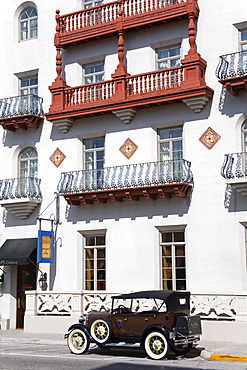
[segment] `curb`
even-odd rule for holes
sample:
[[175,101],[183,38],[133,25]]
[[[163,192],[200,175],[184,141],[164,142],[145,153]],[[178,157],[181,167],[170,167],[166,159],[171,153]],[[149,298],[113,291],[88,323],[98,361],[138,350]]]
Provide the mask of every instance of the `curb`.
[[200,354],[201,357],[207,360],[216,361],[228,361],[243,362],[247,362],[247,356],[235,355],[222,354],[212,353],[205,350],[202,350]]

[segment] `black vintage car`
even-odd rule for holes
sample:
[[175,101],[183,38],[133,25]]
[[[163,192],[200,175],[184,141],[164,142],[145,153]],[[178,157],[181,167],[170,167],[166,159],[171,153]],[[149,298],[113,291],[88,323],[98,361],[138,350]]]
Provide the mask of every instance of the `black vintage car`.
[[78,323],[71,326],[65,335],[70,351],[75,354],[83,354],[88,350],[90,343],[95,343],[102,348],[117,346],[144,347],[147,355],[153,359],[161,359],[165,357],[170,349],[177,355],[186,354],[199,339],[201,332],[201,324],[199,316],[190,316],[190,292],[182,291],[157,290],[155,291],[143,291],[134,293],[118,295],[112,297],[112,305],[111,310],[98,312],[92,311],[84,317],[80,318]]

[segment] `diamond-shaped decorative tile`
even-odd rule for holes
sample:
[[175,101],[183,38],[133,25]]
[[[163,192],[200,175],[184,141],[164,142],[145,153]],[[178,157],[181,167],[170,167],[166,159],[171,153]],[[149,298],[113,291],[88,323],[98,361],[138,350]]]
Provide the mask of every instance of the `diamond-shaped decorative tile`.
[[212,149],[215,144],[217,143],[220,138],[220,137],[213,129],[209,127],[200,138],[199,141],[205,146],[209,149]]
[[59,167],[60,165],[66,157],[60,150],[60,149],[57,148],[54,152],[50,157],[50,159],[56,167]]
[[134,153],[137,150],[138,146],[132,141],[128,138],[123,145],[119,149],[125,157],[129,159]]

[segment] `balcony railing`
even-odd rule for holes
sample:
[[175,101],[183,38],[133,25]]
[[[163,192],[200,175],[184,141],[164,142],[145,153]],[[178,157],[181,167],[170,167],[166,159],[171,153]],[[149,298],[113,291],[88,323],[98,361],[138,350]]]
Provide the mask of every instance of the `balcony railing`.
[[224,55],[220,56],[220,60],[216,70],[216,75],[220,81],[233,95],[237,95],[236,90],[240,88],[245,87],[245,82],[247,75],[247,49],[246,51],[242,51],[234,53]]
[[43,115],[43,110],[42,106],[43,100],[42,98],[37,96],[38,95],[29,94],[29,95],[9,97],[0,100],[0,117],[1,119],[5,118],[22,116],[27,115],[33,115],[42,117]]
[[104,4],[72,13],[60,16],[58,10],[56,15],[57,24],[55,40],[55,44],[60,46],[82,40],[86,38],[90,38],[115,32],[120,29],[117,24],[120,20],[123,29],[133,28],[142,25],[158,22],[170,18],[178,17],[180,18],[192,11],[198,14],[198,10],[197,0],[121,0]]
[[226,154],[224,158],[224,162],[222,166],[221,173],[222,176],[226,179],[239,179],[244,177],[247,176],[247,152],[242,152],[244,153],[240,153]]
[[[170,197],[173,192],[180,196],[185,197],[188,186],[184,185],[192,185],[193,178],[191,170],[191,163],[183,159],[172,161],[170,160],[162,162],[152,162],[119,166],[109,167],[97,170],[86,170],[66,172],[62,173],[60,181],[58,185],[58,192],[68,200],[70,197],[71,204],[77,204],[80,197],[80,203],[89,203],[98,202],[105,203],[107,199],[121,202],[123,198],[128,198],[131,200],[139,200],[140,195],[150,199],[155,199],[157,194],[166,197]],[[182,189],[181,191],[179,184],[183,184]],[[81,196],[79,195],[84,193],[85,199]],[[76,202],[71,201],[73,197]],[[169,187],[165,190],[162,188]]]
[[40,200],[42,199],[42,195],[40,187],[40,179],[31,177],[23,177],[21,178],[16,178],[6,179],[0,180],[0,201],[7,200],[11,200],[25,198],[30,198]]
[[11,97],[0,99],[0,124],[6,129],[13,131],[17,128],[27,129],[27,125],[28,126],[37,128],[43,120],[43,114],[44,114],[42,105],[43,101],[41,97],[31,94]]

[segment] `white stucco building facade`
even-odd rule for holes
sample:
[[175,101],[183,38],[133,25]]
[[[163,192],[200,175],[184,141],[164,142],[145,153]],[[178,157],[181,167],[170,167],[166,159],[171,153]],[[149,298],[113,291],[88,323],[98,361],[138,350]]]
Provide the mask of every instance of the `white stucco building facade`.
[[[51,330],[63,331],[67,324],[91,308],[105,306],[111,293],[159,289],[186,289],[192,293],[192,311],[202,316],[207,339],[218,325],[228,325],[239,334],[247,320],[247,260],[246,237],[247,215],[247,184],[245,164],[247,121],[247,37],[246,0],[239,0],[233,7],[231,0],[180,0],[163,2],[129,1],[106,3],[76,0],[51,2],[44,0],[28,1],[12,0],[1,5],[0,17],[3,25],[0,40],[2,54],[0,60],[0,136],[0,275],[3,281],[0,286],[0,315],[1,329],[19,327],[29,331],[40,331],[48,321]],[[38,229],[54,232],[52,263],[36,261]],[[47,279],[41,288],[40,277]]]

